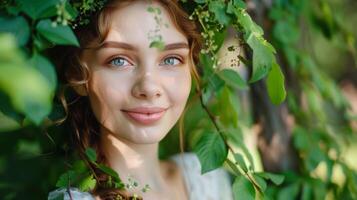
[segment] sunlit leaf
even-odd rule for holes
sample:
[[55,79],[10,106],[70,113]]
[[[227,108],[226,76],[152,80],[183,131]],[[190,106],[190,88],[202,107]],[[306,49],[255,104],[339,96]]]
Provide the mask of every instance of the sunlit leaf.
[[234,156],[235,160],[239,165],[240,166],[241,166],[244,171],[247,172],[248,170],[248,169],[244,160],[244,157],[239,153],[235,153]]
[[251,83],[259,80],[268,74],[272,67],[272,66],[275,62],[275,56],[274,58],[275,49],[265,40],[260,36],[256,36],[255,34],[250,34],[247,40],[247,42],[252,49],[253,51],[253,71],[252,76],[250,80]]
[[81,181],[80,181],[79,185],[79,189],[82,191],[90,191],[95,188],[96,183],[96,179],[92,176],[94,175],[90,175],[86,177]]
[[233,184],[233,192],[234,200],[255,200],[255,190],[253,185],[252,184],[246,177],[242,176],[237,176]]
[[194,150],[196,153],[200,161],[201,165],[201,173],[203,174],[212,170],[216,169],[222,165],[226,158],[228,153],[228,151],[223,139],[218,133],[212,133],[206,132],[200,139],[198,143],[194,148]]
[[285,84],[284,80],[284,76],[278,64],[274,63],[273,62],[272,68],[268,75],[267,80],[267,87],[269,96],[271,101],[275,104],[279,104],[283,102],[285,100],[286,96]]
[[0,91],[7,95],[9,97],[11,104],[15,110],[23,114],[36,124],[40,124],[43,120],[51,111],[53,92],[49,86],[48,81],[42,76],[40,72],[29,66],[26,66],[26,63],[20,53],[14,48],[13,50],[7,45],[15,45],[14,39],[1,34],[0,41],[3,45],[0,48],[0,59],[1,63],[0,72]]
[[56,187],[66,187],[64,188],[68,187],[71,182],[73,185],[74,180],[76,176],[76,172],[71,170],[69,171],[68,171],[61,175],[56,184]]

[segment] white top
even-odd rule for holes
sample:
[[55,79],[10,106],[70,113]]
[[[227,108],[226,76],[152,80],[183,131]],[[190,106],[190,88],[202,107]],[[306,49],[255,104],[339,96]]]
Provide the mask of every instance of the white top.
[[[201,175],[201,166],[196,154],[192,153],[177,154],[169,159],[173,160],[178,165],[183,174],[189,197],[190,200],[198,200],[202,199],[207,200],[233,200],[233,193],[232,193],[230,177],[229,175],[224,169],[220,168]],[[86,192],[82,192],[75,188],[70,188],[71,195],[73,200],[94,200],[94,197],[90,193]],[[64,196],[63,200],[71,200],[65,188],[61,188],[49,193],[48,200],[54,200],[61,195],[65,195]]]

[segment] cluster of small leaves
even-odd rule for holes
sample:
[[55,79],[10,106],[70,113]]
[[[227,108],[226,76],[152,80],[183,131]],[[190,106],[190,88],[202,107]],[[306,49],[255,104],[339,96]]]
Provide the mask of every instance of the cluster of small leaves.
[[[104,187],[110,188],[114,188],[122,190],[126,189],[130,191],[131,190],[136,188],[140,185],[133,177],[129,177],[126,183],[121,180],[118,173],[111,168],[97,162],[97,158],[95,150],[91,148],[87,148],[85,154],[86,152],[86,158],[90,163],[92,165],[85,164],[85,162],[81,160],[76,161],[74,165],[67,171],[60,176],[56,184],[56,187],[61,188],[69,188],[73,187],[78,188],[82,191],[92,191],[97,183],[93,170],[95,170],[90,167],[93,166],[100,170],[108,176],[108,179]],[[150,187],[147,183],[140,189],[143,193],[150,191]],[[132,195],[137,198],[139,196],[136,194]]]
[[[239,34],[243,35],[242,39],[251,49],[253,53],[253,61],[251,66],[239,55],[236,56],[252,68],[252,76],[250,80],[251,84],[267,76],[268,91],[273,102],[277,104],[281,102],[285,99],[284,77],[275,58],[275,50],[263,37],[263,31],[250,17],[246,11],[244,2],[239,0],[230,1],[210,0],[195,0],[196,4],[195,8],[189,19],[199,21],[202,28],[202,36],[205,42],[205,46],[200,55],[200,63],[204,71],[198,93],[200,97],[201,105],[206,112],[213,127],[207,124],[196,127],[199,136],[193,147],[201,163],[203,173],[216,169],[226,163],[236,177],[233,185],[234,199],[242,199],[269,198],[265,192],[267,186],[267,182],[272,182],[276,184],[281,184],[283,180],[283,176],[263,172],[259,173],[255,172],[252,157],[243,142],[243,138],[239,136],[242,128],[238,123],[236,100],[233,94],[236,89],[248,89],[248,84],[234,69],[218,69],[220,63],[217,56],[217,52],[221,49],[228,27],[233,26]],[[234,147],[238,147],[243,151],[239,154]],[[228,51],[234,51],[238,47],[232,46]],[[250,162],[248,168],[245,158]]]
[[79,13],[78,15],[72,24],[72,28],[77,28],[75,27],[80,26],[88,24],[90,21],[90,16],[94,13],[102,9],[104,6],[107,0],[73,0],[71,4],[75,10]]
[[103,164],[95,162],[97,161],[96,155],[97,155],[94,149],[90,148],[88,148],[85,153],[88,159],[93,165],[104,173],[108,175],[108,179],[106,183],[106,187],[111,188],[123,189],[125,186],[125,185],[120,178],[117,172]]
[[147,9],[147,11],[153,15],[156,23],[156,26],[154,30],[152,30],[148,33],[147,34],[149,41],[151,41],[149,46],[151,47],[149,48],[156,48],[160,50],[163,50],[165,45],[163,41],[163,39],[160,33],[160,29],[161,31],[163,27],[168,28],[169,24],[168,26],[167,22],[164,22],[161,16],[162,12],[160,8],[158,7],[149,6]]

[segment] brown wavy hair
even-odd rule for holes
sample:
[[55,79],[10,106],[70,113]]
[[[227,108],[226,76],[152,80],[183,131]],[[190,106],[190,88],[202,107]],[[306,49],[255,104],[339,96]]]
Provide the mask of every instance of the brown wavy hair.
[[[100,139],[99,124],[94,115],[91,109],[88,97],[77,94],[73,91],[73,87],[86,86],[91,77],[91,73],[87,66],[81,64],[80,56],[83,50],[93,43],[100,45],[104,40],[108,34],[111,22],[111,13],[122,6],[139,0],[109,0],[102,9],[92,15],[89,24],[75,28],[74,30],[80,44],[80,48],[66,46],[56,47],[55,61],[59,78],[63,86],[59,93],[59,98],[63,105],[66,112],[66,118],[73,129],[72,140],[76,149],[81,157],[88,165],[93,170],[97,183],[92,193],[104,200],[111,199],[133,199],[125,191],[107,187],[108,176],[96,168],[92,163],[88,161],[85,155],[85,150],[90,147],[97,151],[97,162],[108,165],[107,161],[100,147]],[[188,15],[180,6],[178,1],[170,0],[153,0],[163,6],[169,14],[172,21],[177,29],[187,37],[190,50],[190,70],[196,83],[200,83],[199,72],[197,68],[201,46],[201,41],[200,32],[196,23],[189,19]],[[183,132],[182,134],[183,119],[180,117],[180,143],[181,151],[183,151]],[[72,96],[71,100],[65,99],[65,94],[67,90],[72,90]],[[196,84],[196,88],[200,85]]]

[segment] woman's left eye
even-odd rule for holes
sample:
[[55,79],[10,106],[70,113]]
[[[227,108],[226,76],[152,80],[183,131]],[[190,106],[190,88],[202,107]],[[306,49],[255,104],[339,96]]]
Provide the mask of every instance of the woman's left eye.
[[172,56],[170,57],[165,58],[163,62],[162,61],[161,65],[177,65],[181,63],[181,60],[179,58]]

